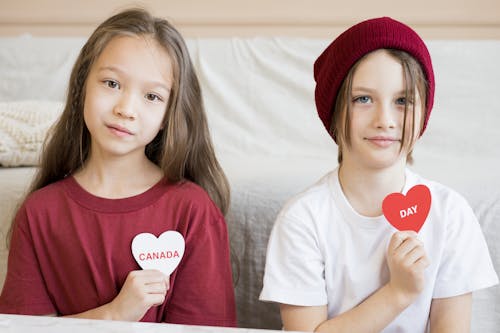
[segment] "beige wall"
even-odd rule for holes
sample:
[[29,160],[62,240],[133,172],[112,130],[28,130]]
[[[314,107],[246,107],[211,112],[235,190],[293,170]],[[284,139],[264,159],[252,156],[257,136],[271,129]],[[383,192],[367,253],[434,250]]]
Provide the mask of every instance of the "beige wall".
[[411,1],[397,0],[257,0],[162,0],[140,1],[94,0],[83,1],[57,0],[0,0],[0,36],[13,36],[25,33],[36,35],[69,35],[86,36],[105,18],[121,9],[135,4],[149,9],[156,15],[170,19],[184,35],[189,37],[248,36],[276,35],[316,37],[325,38],[334,36],[351,24],[365,18],[380,16],[390,16],[403,21],[415,28],[424,38],[439,39],[500,39],[500,0],[415,0]]

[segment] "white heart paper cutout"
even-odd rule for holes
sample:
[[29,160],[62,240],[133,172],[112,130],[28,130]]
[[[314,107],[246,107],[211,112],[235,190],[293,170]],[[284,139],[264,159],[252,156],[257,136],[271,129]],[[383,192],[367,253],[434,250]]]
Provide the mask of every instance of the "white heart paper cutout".
[[139,266],[143,269],[156,269],[168,276],[175,270],[183,256],[185,248],[185,241],[182,235],[176,231],[166,231],[157,238],[152,234],[148,233],[141,233],[135,236],[132,242],[132,253]]

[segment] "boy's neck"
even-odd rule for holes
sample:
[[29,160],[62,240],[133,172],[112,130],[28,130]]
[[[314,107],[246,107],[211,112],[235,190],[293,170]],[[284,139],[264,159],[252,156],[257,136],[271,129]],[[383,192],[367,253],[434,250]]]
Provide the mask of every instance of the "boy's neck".
[[344,194],[347,199],[356,212],[364,216],[374,217],[382,215],[382,200],[389,194],[395,192],[401,192],[405,184],[405,163],[397,163],[386,168],[376,169],[361,168],[347,163],[343,163],[339,168],[339,181]]

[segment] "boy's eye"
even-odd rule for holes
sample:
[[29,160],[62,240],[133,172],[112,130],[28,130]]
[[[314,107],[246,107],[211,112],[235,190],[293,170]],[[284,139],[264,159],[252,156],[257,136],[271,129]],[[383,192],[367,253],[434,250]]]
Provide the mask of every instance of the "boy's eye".
[[155,94],[151,93],[147,93],[145,96],[147,100],[152,101],[162,101],[161,97]]
[[397,99],[396,100],[396,104],[401,105],[406,105],[406,99],[407,98],[401,97]]
[[405,97],[401,97],[396,99],[396,104],[401,105],[410,105],[412,104],[412,100],[410,99],[407,100]]
[[371,102],[371,98],[368,96],[361,96],[354,98],[354,102],[357,103],[365,104]]
[[115,81],[111,80],[105,80],[104,82],[108,87],[113,89],[118,88],[119,90],[119,83]]

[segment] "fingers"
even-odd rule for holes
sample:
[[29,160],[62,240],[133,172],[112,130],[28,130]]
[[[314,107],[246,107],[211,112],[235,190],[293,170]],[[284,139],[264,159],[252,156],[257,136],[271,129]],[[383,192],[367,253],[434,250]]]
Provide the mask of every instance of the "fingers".
[[429,261],[423,246],[417,246],[407,253],[403,259],[405,264],[408,266],[412,266],[416,269],[418,270],[422,270],[429,266]]
[[[394,249],[394,253],[398,254],[399,256],[404,257],[408,255],[413,252],[419,252],[418,249],[421,249],[423,253],[423,242],[416,238],[412,237],[409,237],[405,239],[399,244],[399,246]],[[417,259],[419,258],[415,258],[415,260]]]
[[390,284],[397,293],[404,296],[410,303],[421,293],[425,286],[425,275],[424,270],[430,264],[425,250],[423,242],[418,239],[416,233],[412,231],[406,231],[404,232],[397,232],[393,234],[389,243],[387,254],[387,261],[390,273]]
[[415,266],[416,264],[419,269],[424,269],[430,266],[430,261],[426,254],[423,256],[419,258],[419,259],[415,261]]
[[164,301],[169,287],[169,277],[156,270],[136,270],[129,273],[118,295],[110,302],[108,307],[112,318],[118,318],[122,320],[139,321],[148,310],[153,306],[161,305]]
[[395,232],[392,236],[389,245],[389,250],[393,250],[398,248],[403,242],[409,238],[415,238],[416,240],[417,234],[413,231],[398,231],[400,232]]
[[130,273],[131,277],[136,279],[137,283],[152,287],[151,290],[160,290],[166,292],[169,288],[169,277],[157,270],[141,270],[139,271],[134,271]]
[[160,282],[165,281],[167,280],[167,276],[166,276],[161,272],[158,270],[150,269],[146,269],[148,270],[139,270],[130,272],[130,274],[134,274],[150,281],[151,282]]
[[169,277],[157,270],[143,270],[142,273],[144,279],[143,284],[144,282],[143,292],[149,295],[149,301],[152,306],[160,305],[164,302],[166,294],[169,288]]
[[130,289],[136,289],[138,294],[147,295],[151,294],[153,295],[157,294],[164,298],[169,288],[169,280],[167,276],[160,272],[156,270],[139,270],[130,272],[127,278],[125,285],[131,285]]
[[421,267],[425,268],[430,264],[425,251],[423,242],[418,239],[416,233],[412,231],[406,231],[404,232],[398,232],[394,233],[391,239],[388,250],[391,256],[397,261],[406,266],[417,264],[417,267]]
[[163,282],[159,283],[146,283],[144,286],[144,291],[145,293],[154,294],[161,294],[165,295],[166,294],[168,290],[165,283]]

